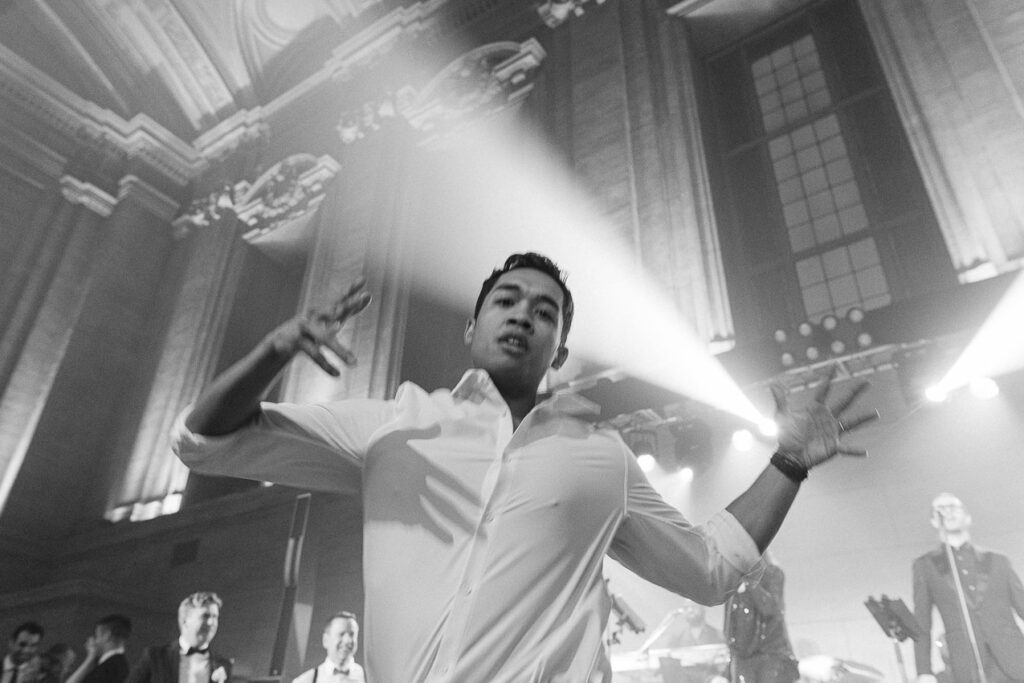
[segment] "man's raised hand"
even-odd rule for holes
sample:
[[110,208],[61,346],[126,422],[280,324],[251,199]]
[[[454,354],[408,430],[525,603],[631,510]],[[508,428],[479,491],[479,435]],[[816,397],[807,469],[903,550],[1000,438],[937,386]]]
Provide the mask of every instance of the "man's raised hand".
[[816,389],[812,401],[806,406],[798,410],[790,410],[785,390],[779,384],[771,387],[776,406],[776,420],[779,430],[779,452],[795,460],[807,470],[839,454],[863,457],[867,455],[866,450],[846,445],[839,440],[847,433],[877,418],[878,412],[873,410],[850,414],[846,414],[856,400],[869,387],[865,380],[857,380],[828,403],[828,396],[838,367],[833,365],[824,381]]
[[324,355],[323,348],[329,349],[348,367],[356,364],[356,356],[338,341],[337,335],[341,327],[348,319],[362,311],[371,302],[371,296],[365,289],[366,282],[361,277],[342,295],[332,303],[313,307],[280,326],[270,333],[269,340],[277,354],[290,358],[302,352],[331,376],[337,376],[341,373]]

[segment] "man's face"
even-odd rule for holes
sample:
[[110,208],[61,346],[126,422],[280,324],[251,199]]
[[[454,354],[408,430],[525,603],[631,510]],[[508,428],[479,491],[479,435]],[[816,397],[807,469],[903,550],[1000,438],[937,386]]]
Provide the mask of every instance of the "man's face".
[[211,642],[217,632],[219,616],[219,607],[215,604],[209,604],[201,607],[186,608],[184,616],[180,623],[181,635],[186,642],[195,647],[204,647]]
[[971,517],[961,501],[953,495],[944,494],[937,497],[932,503],[933,519],[933,525],[948,532],[968,531],[971,523]]
[[358,625],[353,619],[337,618],[332,620],[323,635],[322,643],[331,662],[337,666],[344,664],[356,651],[358,644]]
[[535,391],[549,368],[562,366],[568,351],[561,344],[563,293],[557,282],[545,273],[529,268],[521,268],[502,274],[487,295],[475,320],[468,321],[464,339],[469,346],[474,367],[487,370],[499,388],[520,392]]
[[8,651],[12,660],[16,665],[20,665],[36,656],[41,636],[37,634],[30,633],[26,631],[21,631],[13,638],[9,639]]
[[684,617],[689,625],[694,627],[702,625],[706,621],[704,616],[705,612],[704,607],[693,602],[688,602],[682,607]]

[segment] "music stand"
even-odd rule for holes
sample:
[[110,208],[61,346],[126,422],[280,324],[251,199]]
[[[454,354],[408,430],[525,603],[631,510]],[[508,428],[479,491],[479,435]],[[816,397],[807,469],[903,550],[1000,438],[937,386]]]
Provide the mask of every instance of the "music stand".
[[906,672],[901,650],[899,644],[906,639],[918,640],[922,637],[930,637],[925,634],[914,616],[900,598],[892,599],[883,594],[879,599],[869,597],[864,603],[887,637],[892,639],[903,682],[908,683],[908,678]]

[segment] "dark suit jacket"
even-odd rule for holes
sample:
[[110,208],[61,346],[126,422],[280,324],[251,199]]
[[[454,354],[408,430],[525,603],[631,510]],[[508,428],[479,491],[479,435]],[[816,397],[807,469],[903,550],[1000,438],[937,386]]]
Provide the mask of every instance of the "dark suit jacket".
[[125,683],[129,673],[129,667],[126,656],[123,653],[113,655],[97,666],[84,677],[81,683]]
[[[127,683],[178,683],[179,677],[180,650],[178,641],[166,645],[146,647],[139,661],[128,675]],[[210,669],[211,675],[219,668],[223,667],[229,680],[231,675],[231,661],[227,658],[219,655],[210,650]]]
[[[975,548],[978,572],[975,595],[968,594],[968,604],[979,647],[983,649],[987,645],[996,661],[1009,677],[1016,680],[1024,679],[1024,638],[1014,622],[1013,610],[1024,618],[1024,588],[1006,556]],[[917,674],[931,673],[931,632],[933,607],[938,609],[943,621],[954,680],[966,682],[976,679],[972,649],[962,616],[954,582],[944,548],[940,548],[916,559],[913,566],[913,587],[915,616],[927,636],[914,643]]]

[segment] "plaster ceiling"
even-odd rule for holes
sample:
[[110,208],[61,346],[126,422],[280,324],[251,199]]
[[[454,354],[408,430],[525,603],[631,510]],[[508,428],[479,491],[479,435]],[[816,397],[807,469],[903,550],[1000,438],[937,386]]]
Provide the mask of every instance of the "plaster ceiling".
[[183,140],[190,141],[238,111],[264,104],[321,67],[337,45],[401,2],[393,0],[75,0],[0,0],[0,60],[23,60],[38,78],[50,79],[77,96],[127,120],[139,114],[146,115]]

